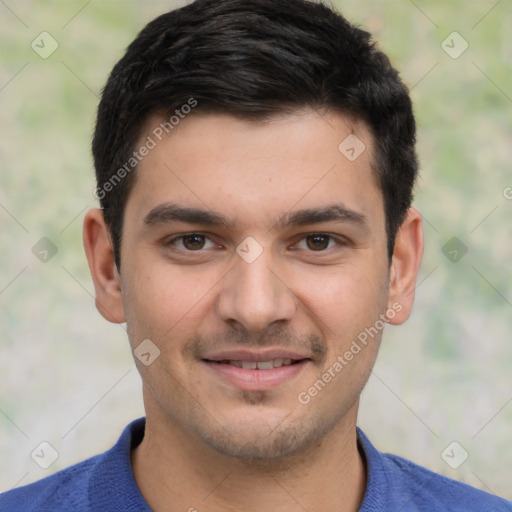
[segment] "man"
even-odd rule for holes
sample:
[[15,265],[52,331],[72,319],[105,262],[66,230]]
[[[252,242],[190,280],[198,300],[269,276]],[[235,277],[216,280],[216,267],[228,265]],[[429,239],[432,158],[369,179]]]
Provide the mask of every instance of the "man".
[[399,457],[379,453],[356,425],[359,397],[374,364],[385,323],[402,324],[410,314],[423,246],[421,216],[410,206],[417,168],[414,119],[408,93],[386,56],[374,47],[368,35],[323,4],[301,0],[201,0],[155,19],[142,31],[113,70],[100,103],[93,148],[101,209],[89,210],[84,221],[84,242],[100,313],[112,323],[127,322],[130,343],[142,378],[146,418],[129,424],[112,450],[32,484],[0,496],[0,510],[49,511],[326,511],[511,511],[512,503],[440,476]]

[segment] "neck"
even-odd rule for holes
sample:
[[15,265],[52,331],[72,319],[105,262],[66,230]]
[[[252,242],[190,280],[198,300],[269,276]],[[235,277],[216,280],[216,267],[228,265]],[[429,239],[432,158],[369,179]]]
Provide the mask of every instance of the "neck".
[[357,402],[346,416],[320,441],[306,451],[283,460],[247,461],[232,458],[221,454],[171,423],[148,414],[144,439],[132,453],[132,466],[136,482],[149,505],[155,511],[168,510],[171,503],[174,510],[212,512],[243,510],[249,512],[273,512],[277,510],[284,512],[334,510],[345,512],[357,511],[362,501],[366,484],[366,470],[361,456],[357,449],[356,426]]

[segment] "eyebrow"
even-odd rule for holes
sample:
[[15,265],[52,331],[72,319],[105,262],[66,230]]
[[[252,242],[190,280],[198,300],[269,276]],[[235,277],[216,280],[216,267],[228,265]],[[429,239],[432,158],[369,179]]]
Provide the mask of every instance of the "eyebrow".
[[[209,226],[221,226],[230,229],[234,229],[234,223],[221,214],[213,211],[170,203],[165,203],[150,210],[143,220],[145,226],[152,227],[178,221],[186,223]],[[334,204],[319,208],[304,209],[283,214],[273,226],[280,228],[301,226],[318,223],[337,221],[357,225],[361,227],[368,227],[367,217],[363,214],[347,208],[341,204]]]
[[340,204],[335,204],[320,208],[313,208],[300,210],[283,215],[278,221],[276,225],[281,228],[288,226],[301,226],[311,224],[336,221],[337,222],[343,222],[358,225],[362,227],[367,227],[368,223],[365,215],[350,209]]
[[227,218],[220,214],[211,211],[198,208],[181,206],[176,204],[166,203],[151,209],[149,213],[144,217],[143,224],[149,227],[165,224],[176,221],[209,226],[222,226],[228,228],[233,228],[232,223]]

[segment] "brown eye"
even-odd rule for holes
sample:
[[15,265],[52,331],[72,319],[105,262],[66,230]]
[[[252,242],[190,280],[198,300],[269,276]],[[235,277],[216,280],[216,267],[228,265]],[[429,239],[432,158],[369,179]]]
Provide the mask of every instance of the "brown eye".
[[190,235],[186,235],[182,237],[182,242],[184,247],[189,250],[199,250],[204,248],[206,237],[202,235],[198,234],[192,234]]
[[328,248],[331,237],[329,235],[319,234],[315,234],[306,236],[306,242],[308,249],[315,251],[320,251],[324,250]]

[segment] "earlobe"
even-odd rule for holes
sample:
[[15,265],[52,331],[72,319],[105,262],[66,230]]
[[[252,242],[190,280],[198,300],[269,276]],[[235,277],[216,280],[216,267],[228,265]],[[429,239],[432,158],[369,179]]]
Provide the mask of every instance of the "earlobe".
[[85,216],[83,227],[83,241],[89,267],[95,288],[96,306],[101,315],[110,322],[117,323],[123,323],[125,319],[121,289],[121,279],[115,264],[112,244],[108,228],[105,223],[102,210],[98,209],[91,209]]
[[423,235],[421,214],[414,208],[409,208],[406,217],[396,235],[394,250],[391,263],[389,293],[388,310],[394,310],[396,314],[388,318],[388,323],[397,325],[406,321],[411,312],[414,300],[416,280],[423,253]]

